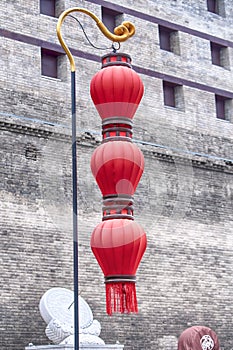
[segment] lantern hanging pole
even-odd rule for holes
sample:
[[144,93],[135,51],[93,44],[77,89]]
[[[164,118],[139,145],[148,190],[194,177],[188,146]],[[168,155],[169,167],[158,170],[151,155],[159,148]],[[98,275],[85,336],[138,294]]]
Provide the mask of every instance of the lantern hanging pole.
[[73,57],[61,34],[61,28],[63,23],[65,19],[70,13],[75,12],[81,12],[88,15],[89,16],[94,20],[102,33],[110,40],[114,42],[123,42],[127,40],[129,38],[134,35],[135,31],[135,27],[134,26],[131,22],[127,21],[125,21],[120,25],[115,28],[114,31],[115,34],[111,33],[99,18],[89,10],[83,8],[73,7],[75,8],[70,8],[63,12],[60,16],[58,20],[57,27],[57,35],[61,45],[69,58],[71,71],[75,71],[75,62]]
[[74,342],[74,350],[79,350],[79,312],[78,289],[78,217],[77,184],[77,153],[76,130],[76,100],[75,77],[75,72],[76,70],[74,57],[62,37],[61,30],[62,25],[66,17],[73,12],[81,12],[91,17],[96,23],[98,27],[105,37],[114,42],[123,42],[135,34],[135,26],[130,22],[126,21],[114,29],[114,34],[110,32],[98,17],[87,9],[76,7],[65,10],[60,16],[57,25],[57,35],[61,45],[66,53],[70,62],[71,78],[71,100],[72,122],[72,176],[73,198],[73,263],[74,285],[74,327],[75,331]]

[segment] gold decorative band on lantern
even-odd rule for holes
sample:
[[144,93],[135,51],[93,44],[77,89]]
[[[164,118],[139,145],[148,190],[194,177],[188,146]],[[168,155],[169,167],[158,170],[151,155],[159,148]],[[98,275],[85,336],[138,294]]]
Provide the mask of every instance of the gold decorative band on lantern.
[[105,284],[110,283],[119,283],[117,282],[123,283],[125,282],[136,283],[136,276],[134,275],[111,275],[109,276],[105,276]]
[[131,130],[133,122],[132,121],[130,118],[126,117],[112,116],[113,117],[104,118],[102,121],[102,126],[103,126],[107,125],[111,123],[124,124],[128,125],[128,126]]
[[101,61],[102,59],[102,68],[104,68],[113,65],[117,65],[126,66],[130,68],[132,68],[130,55],[123,53],[116,52],[118,53],[112,52],[114,53],[109,53],[103,56],[102,55]]
[[133,121],[128,118],[120,117],[109,117],[111,118],[106,118],[102,120],[102,130],[103,142],[111,141],[116,140],[122,140],[132,142],[132,127],[133,123],[131,122]]
[[133,204],[134,202],[132,196],[122,194],[120,195],[114,195],[104,196],[103,199],[103,214],[102,221],[108,220],[111,219],[125,219],[134,220],[133,211]]

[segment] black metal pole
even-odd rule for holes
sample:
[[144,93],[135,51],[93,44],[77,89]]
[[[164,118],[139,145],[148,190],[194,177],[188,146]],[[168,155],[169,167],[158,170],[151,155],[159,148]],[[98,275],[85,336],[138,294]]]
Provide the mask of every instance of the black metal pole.
[[75,330],[74,337],[74,350],[79,350],[79,305],[78,292],[79,294],[78,285],[78,215],[77,206],[78,208],[77,199],[77,153],[76,130],[76,98],[75,75],[75,71],[71,71],[71,93],[72,115],[72,173],[73,195],[73,263],[74,285],[74,332]]

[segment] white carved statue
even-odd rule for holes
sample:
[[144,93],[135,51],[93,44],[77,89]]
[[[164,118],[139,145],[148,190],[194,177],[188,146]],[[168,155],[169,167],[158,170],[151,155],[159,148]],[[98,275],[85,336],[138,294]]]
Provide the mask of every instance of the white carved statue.
[[[42,317],[47,324],[45,332],[48,338],[55,344],[74,344],[74,303],[73,305],[74,297],[73,292],[67,289],[58,287],[49,289],[41,298],[39,306],[40,312]],[[97,320],[93,320],[93,315],[89,306],[83,298],[79,295],[79,341],[80,345],[105,345],[104,341],[99,337],[101,330],[101,325]]]

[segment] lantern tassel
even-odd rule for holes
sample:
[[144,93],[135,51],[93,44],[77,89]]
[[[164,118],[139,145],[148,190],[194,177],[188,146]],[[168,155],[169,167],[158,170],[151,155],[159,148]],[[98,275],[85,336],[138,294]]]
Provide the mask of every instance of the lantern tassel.
[[106,283],[106,310],[108,315],[112,315],[112,313],[137,313],[138,309],[135,283],[129,282],[115,282],[111,283]]

